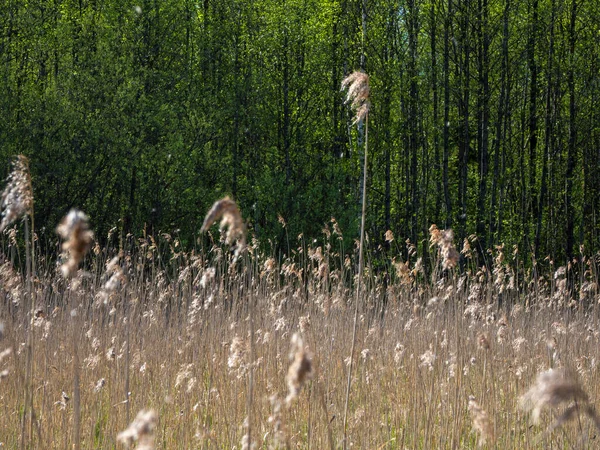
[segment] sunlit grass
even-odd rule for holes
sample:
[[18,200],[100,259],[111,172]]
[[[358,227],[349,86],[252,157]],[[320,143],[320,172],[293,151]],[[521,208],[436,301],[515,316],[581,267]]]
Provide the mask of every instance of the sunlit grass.
[[[228,247],[219,243],[185,253],[175,238],[166,234],[144,239],[125,238],[122,247],[96,248],[88,254],[81,270],[68,280],[42,256],[38,262],[38,277],[34,282],[37,313],[33,320],[35,343],[33,383],[34,425],[25,429],[30,448],[71,448],[73,444],[73,340],[75,336],[80,364],[81,410],[81,448],[121,448],[116,438],[142,410],[154,410],[158,417],[155,433],[155,448],[242,448],[247,410],[249,375],[253,370],[252,441],[259,448],[328,448],[341,446],[346,383],[356,296],[352,284],[357,254],[339,254],[338,235],[327,230],[321,242],[309,244],[299,239],[294,260],[262,253],[256,241],[234,266]],[[489,448],[547,448],[551,442],[558,448],[592,447],[597,432],[579,396],[577,410],[570,401],[542,411],[537,425],[519,402],[541,371],[568,368],[593,407],[597,402],[600,386],[597,366],[599,358],[598,298],[595,259],[585,259],[569,269],[551,268],[536,278],[517,272],[515,260],[493,250],[489,270],[480,270],[473,254],[462,255],[461,265],[442,270],[444,254],[457,256],[434,240],[431,247],[434,260],[424,265],[411,255],[406,261],[393,240],[388,269],[393,270],[386,292],[383,288],[384,270],[369,265],[360,297],[356,350],[348,417],[348,443],[355,448],[476,448],[483,433]],[[10,255],[19,255],[16,242],[6,238],[2,253],[1,287],[3,334],[0,350],[13,349],[0,362],[0,392],[2,443],[8,448],[19,448],[26,387],[25,379],[28,312],[24,306],[24,277],[10,264]],[[297,332],[312,361],[312,371],[293,399],[287,403],[291,342]],[[250,361],[249,309],[254,308],[254,359]],[[558,419],[571,410],[576,417],[553,429]],[[483,410],[488,425],[472,421]],[[125,391],[129,373],[129,395]]]

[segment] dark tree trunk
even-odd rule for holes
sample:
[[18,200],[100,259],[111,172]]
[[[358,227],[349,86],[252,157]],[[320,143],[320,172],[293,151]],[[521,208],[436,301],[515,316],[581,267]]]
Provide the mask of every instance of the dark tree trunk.
[[[524,236],[526,246],[529,247],[530,238],[529,231],[530,217],[536,218],[538,205],[537,200],[536,174],[537,170],[537,141],[538,135],[537,112],[538,88],[538,68],[535,55],[537,38],[538,16],[538,0],[533,0],[531,16],[530,32],[527,45],[527,51],[528,65],[530,73],[529,110],[528,127],[529,151],[529,168],[528,189],[529,195],[526,201],[525,208],[524,224],[525,228]],[[530,252],[530,248],[526,248],[526,254]]]
[[542,164],[542,174],[538,208],[537,209],[537,218],[534,248],[534,255],[537,260],[540,253],[540,245],[544,206],[547,190],[548,166],[548,161],[554,126],[554,120],[552,112],[552,93],[553,95],[552,83],[553,64],[554,52],[555,8],[555,1],[552,0],[551,7],[550,40],[548,54],[547,72],[546,81],[546,102],[545,125],[545,136],[543,157]]
[[418,156],[419,144],[418,115],[419,101],[417,81],[417,59],[418,55],[417,51],[418,40],[417,36],[418,30],[418,12],[416,8],[415,0],[408,0],[408,29],[409,51],[409,75],[410,81],[409,94],[410,96],[408,108],[409,114],[409,138],[410,160],[411,212],[411,230],[410,237],[413,243],[417,240],[418,227],[417,218],[419,210],[418,175]]
[[490,114],[489,103],[490,90],[489,85],[489,42],[488,19],[489,13],[487,0],[479,0],[480,18],[479,33],[480,44],[479,67],[479,92],[480,120],[478,137],[480,150],[479,167],[480,176],[479,185],[478,208],[477,233],[480,245],[478,247],[481,258],[485,258],[485,249],[487,249],[487,240],[486,233],[488,228],[486,222],[487,185],[489,166],[489,118]]
[[566,178],[566,190],[565,194],[566,202],[566,216],[567,220],[566,233],[566,247],[565,249],[568,261],[573,257],[574,237],[574,220],[573,197],[573,179],[576,160],[576,104],[575,83],[574,76],[576,32],[576,24],[577,4],[576,0],[572,0],[569,33],[569,47],[570,65],[568,77],[569,99],[569,133]]
[[446,209],[445,228],[452,227],[452,205],[449,186],[449,155],[450,151],[449,147],[450,105],[449,61],[450,59],[450,29],[453,12],[453,7],[452,0],[448,0],[444,24],[444,116],[443,141],[443,184],[445,205]]
[[285,161],[285,178],[286,186],[289,186],[291,175],[290,144],[290,128],[291,116],[289,94],[289,43],[288,31],[284,29],[283,54],[283,84],[282,88],[283,92],[283,121],[282,128],[283,146]]
[[508,52],[510,0],[505,0],[503,16],[503,35],[501,51],[500,84],[500,92],[498,104],[498,112],[495,135],[493,146],[494,162],[494,175],[492,180],[490,214],[489,219],[490,224],[489,231],[489,237],[499,243],[500,237],[496,234],[498,230],[499,212],[497,207],[498,189],[498,184],[500,180],[500,176],[501,152],[503,155],[506,144],[506,130],[508,126],[506,117],[507,115],[507,107],[509,99],[507,94],[508,90],[507,73],[509,63]]
[[432,126],[435,167],[434,175],[436,179],[435,209],[433,219],[434,223],[438,223],[442,209],[442,194],[443,190],[442,183],[442,172],[441,168],[443,164],[441,160],[439,141],[439,110],[437,62],[437,51],[436,47],[437,31],[436,2],[432,1],[430,8],[430,40],[431,62],[431,86],[433,98],[433,115],[432,119],[433,127]]
[[466,235],[466,230],[468,207],[468,165],[470,145],[470,79],[471,75],[470,70],[471,49],[470,40],[470,6],[471,0],[467,0],[462,4],[461,21],[461,67],[459,67],[462,87],[460,104],[461,126],[461,137],[459,147],[459,153],[458,166],[459,164],[458,197],[460,206],[459,227],[458,238],[460,242]]

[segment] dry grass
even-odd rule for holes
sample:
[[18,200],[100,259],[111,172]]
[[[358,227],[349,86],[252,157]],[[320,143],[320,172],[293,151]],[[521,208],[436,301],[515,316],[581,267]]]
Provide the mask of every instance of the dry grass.
[[[148,428],[154,432],[145,442],[120,434],[134,445],[153,445],[157,448],[243,448],[250,372],[253,372],[252,446],[256,448],[330,448],[342,445],[343,413],[356,297],[353,283],[357,254],[338,251],[338,233],[327,230],[320,243],[311,245],[300,237],[295,247],[301,258],[293,260],[262,253],[255,241],[232,269],[233,256],[225,243],[185,253],[175,238],[165,234],[155,238],[125,238],[121,249],[97,247],[86,255],[82,270],[67,280],[44,257],[39,257],[34,285],[37,310],[33,317],[25,305],[24,277],[12,266],[22,251],[7,233],[2,237],[0,283],[2,338],[0,342],[0,440],[6,448],[18,448],[24,407],[28,323],[34,327],[35,348],[32,380],[34,427],[25,430],[30,448],[72,448],[74,423],[74,355],[78,355],[81,449],[122,448],[117,436],[131,424],[126,411],[154,410]],[[457,258],[446,238],[432,262],[436,270],[425,274],[422,263],[395,250],[387,267],[394,271],[393,256],[404,262],[386,290],[373,267],[366,271],[360,295],[356,358],[348,416],[348,446],[367,449],[402,448],[542,448],[594,448],[597,438],[595,406],[600,394],[600,334],[596,258],[585,258],[563,270],[548,266],[546,275],[534,278],[519,270],[518,253],[505,257],[502,247],[493,251],[492,267],[483,271],[469,255],[463,255],[464,271],[441,269],[445,258]],[[250,308],[254,308],[254,356],[250,358]],[[537,423],[521,405],[533,410]],[[385,298],[387,313],[380,314]]]

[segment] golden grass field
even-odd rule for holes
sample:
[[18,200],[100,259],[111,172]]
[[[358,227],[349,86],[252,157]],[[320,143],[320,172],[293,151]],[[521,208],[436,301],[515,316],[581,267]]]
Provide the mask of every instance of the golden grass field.
[[[450,234],[432,227],[429,270],[426,274],[409,243],[407,261],[400,262],[405,247],[388,234],[390,280],[385,287],[383,272],[371,269],[368,247],[365,275],[359,295],[353,290],[358,249],[344,249],[337,223],[329,223],[318,243],[290,236],[293,258],[279,259],[252,241],[234,264],[230,247],[212,235],[192,252],[184,252],[175,234],[141,238],[109,236],[106,249],[93,242],[81,266],[68,276],[46,257],[38,241],[33,280],[14,270],[25,257],[11,228],[5,235],[0,268],[2,339],[0,343],[0,438],[3,448],[94,449],[126,448],[117,438],[141,411],[154,411],[142,431],[120,436],[134,448],[181,449],[302,448],[418,449],[447,448],[597,448],[599,441],[595,410],[600,392],[597,258],[580,257],[576,263],[558,269],[546,260],[543,269],[523,270],[518,252],[497,248],[487,254],[490,270],[480,269],[468,245],[477,245],[475,236],[466,242],[460,270]],[[355,306],[358,297],[358,317],[345,442],[343,423]]]

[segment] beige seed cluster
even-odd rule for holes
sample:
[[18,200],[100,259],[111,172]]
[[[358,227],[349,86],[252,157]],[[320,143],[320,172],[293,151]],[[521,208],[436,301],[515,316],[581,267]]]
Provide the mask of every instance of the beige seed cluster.
[[221,232],[226,228],[225,241],[226,245],[233,245],[237,240],[237,245],[233,260],[237,259],[246,246],[246,231],[242,216],[236,203],[228,197],[226,197],[215,202],[207,214],[201,228],[201,232],[206,232],[212,224],[221,219],[219,227]]
[[369,94],[370,96],[369,77],[365,72],[359,71],[355,71],[342,80],[342,91],[347,89],[346,102],[350,104],[355,113],[354,124],[364,121],[368,114],[370,107]]
[[20,155],[13,161],[13,171],[9,174],[5,188],[0,197],[1,214],[2,218],[0,225],[0,233],[13,222],[26,214],[30,214],[33,209],[33,193],[29,169],[28,159],[24,155]]
[[290,359],[292,359],[292,363],[289,368],[288,373],[286,378],[289,390],[289,394],[286,398],[286,403],[289,405],[293,400],[297,398],[305,382],[312,377],[313,373],[312,360],[312,356],[308,350],[304,345],[303,341],[300,335],[297,333],[292,336],[291,343],[292,347],[290,355]]
[[154,432],[158,423],[158,414],[153,410],[141,410],[131,424],[125,430],[118,434],[117,440],[128,447],[137,442],[136,450],[154,450]]
[[65,263],[61,265],[60,269],[63,275],[67,278],[73,276],[77,269],[85,254],[90,248],[93,238],[93,232],[89,229],[88,218],[83,212],[72,209],[63,219],[56,229],[57,233],[66,241],[62,245],[63,251],[67,257]]

